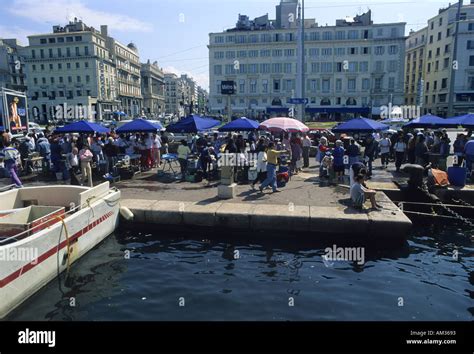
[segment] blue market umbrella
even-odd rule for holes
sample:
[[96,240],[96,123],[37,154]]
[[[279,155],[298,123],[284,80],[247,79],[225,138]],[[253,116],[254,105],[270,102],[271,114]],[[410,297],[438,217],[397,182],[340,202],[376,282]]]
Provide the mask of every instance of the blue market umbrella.
[[162,125],[158,122],[152,122],[147,120],[141,119],[137,119],[125,124],[116,130],[117,133],[123,133],[144,132],[156,132],[163,129]]
[[78,121],[57,129],[56,128],[55,133],[99,133],[103,134],[111,132],[109,129],[102,126],[102,125],[86,121]]
[[428,114],[415,119],[411,121],[403,126],[405,128],[435,128],[446,127],[450,126],[449,122],[445,119],[429,114]]
[[166,129],[166,131],[174,133],[195,133],[208,130],[221,124],[220,121],[208,118],[204,118],[196,115],[191,115],[174,124],[169,125]]
[[389,129],[389,126],[367,118],[356,118],[341,124],[331,130],[336,133],[353,132],[359,132],[363,133],[364,132],[368,133],[372,132],[381,131]]
[[454,126],[462,126],[466,128],[474,128],[474,114],[470,113],[472,114],[467,114],[462,116],[454,117],[455,118],[446,119],[446,122],[453,125]]
[[5,130],[3,126],[0,126],[0,132],[4,132]]
[[258,129],[260,125],[260,123],[256,121],[248,119],[248,118],[243,117],[238,119],[237,119],[225,125],[218,129],[218,131],[222,132],[241,131],[252,131]]

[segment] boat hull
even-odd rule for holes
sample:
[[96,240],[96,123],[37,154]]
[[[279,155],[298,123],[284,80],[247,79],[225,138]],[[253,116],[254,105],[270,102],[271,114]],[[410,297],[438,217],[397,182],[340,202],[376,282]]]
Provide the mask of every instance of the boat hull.
[[[111,191],[105,197],[92,201],[89,205],[64,219],[64,223],[58,220],[55,224],[20,241],[0,247],[4,259],[0,268],[0,318],[4,318],[11,312],[89,251],[102,241],[114,231],[118,225],[119,219],[119,209],[120,191]],[[35,255],[30,259],[19,259],[18,255]]]

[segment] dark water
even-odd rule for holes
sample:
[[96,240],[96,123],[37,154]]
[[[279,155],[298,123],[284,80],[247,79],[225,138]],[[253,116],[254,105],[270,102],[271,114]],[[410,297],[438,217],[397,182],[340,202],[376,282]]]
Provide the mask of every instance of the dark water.
[[[365,264],[361,265],[349,261],[324,262],[322,258],[326,245],[318,245],[311,241],[300,242],[295,240],[254,242],[237,242],[209,236],[208,231],[195,231],[194,240],[189,240],[189,231],[164,231],[156,228],[147,232],[121,231],[110,237],[73,266],[68,280],[63,279],[53,281],[11,315],[10,320],[454,320],[471,321],[474,315],[473,299],[474,265],[473,249],[468,237],[471,233],[463,227],[431,227],[415,228],[406,245],[392,248],[365,249]],[[75,301],[75,307],[70,306],[72,297]]]

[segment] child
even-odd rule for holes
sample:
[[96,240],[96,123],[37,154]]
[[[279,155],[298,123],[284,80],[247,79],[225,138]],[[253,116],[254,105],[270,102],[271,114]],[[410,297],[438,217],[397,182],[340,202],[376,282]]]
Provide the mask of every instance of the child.
[[376,191],[368,189],[363,186],[365,176],[360,174],[356,176],[354,185],[351,188],[350,193],[354,208],[358,209],[362,209],[367,197],[371,200],[372,209],[376,210],[380,210],[381,208],[376,202],[375,198],[376,194]]

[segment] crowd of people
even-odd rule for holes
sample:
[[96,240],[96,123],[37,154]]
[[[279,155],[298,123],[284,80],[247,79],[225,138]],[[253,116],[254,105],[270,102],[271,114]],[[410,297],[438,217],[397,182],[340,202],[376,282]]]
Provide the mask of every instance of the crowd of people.
[[[378,208],[373,197],[375,192],[366,188],[365,181],[372,177],[374,160],[380,158],[381,169],[387,169],[392,162],[398,173],[404,163],[426,166],[431,162],[436,168],[446,171],[448,157],[453,149],[455,166],[466,165],[470,172],[474,161],[474,135],[459,133],[453,145],[446,130],[433,131],[426,129],[420,130],[368,134],[362,137],[341,136],[339,140],[325,133],[312,134],[288,133],[275,134],[257,131],[239,135],[235,133],[223,134],[192,134],[178,143],[176,156],[180,166],[181,180],[186,180],[191,157],[196,162],[195,169],[199,171],[201,178],[210,180],[218,178],[218,162],[221,154],[232,154],[255,157],[255,161],[235,167],[236,181],[248,182],[254,189],[259,182],[261,192],[271,187],[274,193],[279,192],[278,185],[280,181],[287,182],[292,175],[296,175],[310,166],[310,151],[312,146],[316,148],[316,161],[319,165],[319,178],[343,183],[348,174],[351,188],[351,197],[357,207],[366,199],[371,199],[373,208]],[[33,168],[31,156],[36,154],[41,160],[42,173],[53,178],[61,178],[75,185],[93,185],[93,176],[105,176],[113,171],[120,157],[129,156],[137,160],[142,170],[148,170],[160,166],[162,154],[169,154],[170,138],[165,132],[157,133],[117,134],[113,131],[107,134],[57,134],[47,131],[40,133],[25,133],[21,139],[14,138],[7,129],[0,137],[0,147],[5,167],[14,184],[21,188],[20,176],[32,173]]]

